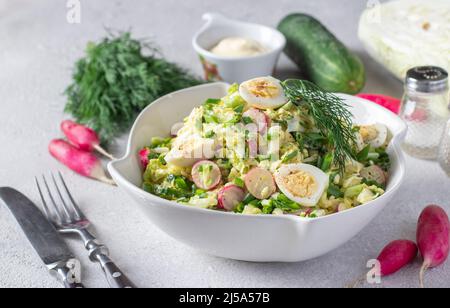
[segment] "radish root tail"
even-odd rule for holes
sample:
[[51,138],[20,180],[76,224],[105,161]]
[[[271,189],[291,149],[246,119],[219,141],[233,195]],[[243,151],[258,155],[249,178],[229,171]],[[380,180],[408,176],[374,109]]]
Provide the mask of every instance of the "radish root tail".
[[113,179],[107,177],[103,177],[98,179],[100,182],[114,186],[118,186],[117,185]]
[[115,160],[116,158],[111,154],[101,147],[102,146],[96,145],[94,148],[95,150],[104,156],[110,159],[111,160]]
[[366,279],[366,275],[368,274],[365,274],[361,276],[354,281],[346,285],[345,288],[349,289],[353,289],[358,287],[359,285],[364,284],[364,283]]
[[425,262],[422,266],[420,271],[419,278],[420,286],[421,288],[425,288],[424,280],[424,276],[426,271],[429,267],[429,265]]

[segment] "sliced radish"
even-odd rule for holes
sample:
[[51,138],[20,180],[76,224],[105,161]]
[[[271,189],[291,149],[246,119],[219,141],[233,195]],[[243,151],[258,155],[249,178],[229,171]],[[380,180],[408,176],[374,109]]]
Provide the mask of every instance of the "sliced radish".
[[151,152],[151,150],[150,149],[145,147],[139,151],[139,157],[141,164],[144,169],[146,168],[149,162],[149,157],[148,157]]
[[262,168],[256,167],[251,170],[245,177],[245,184],[247,189],[250,193],[252,195],[256,198],[262,200],[266,199],[276,192],[276,185],[272,173]]
[[268,125],[268,118],[265,113],[257,109],[253,108],[252,108],[247,111],[243,113],[243,117],[245,117],[250,118],[257,127],[258,131],[258,132],[263,133],[267,131]]
[[259,136],[258,134],[257,125],[253,123],[245,125],[245,129],[248,134],[247,139],[247,143],[249,150],[249,158],[256,158],[258,154],[258,140]]
[[171,129],[171,136],[174,137],[178,136],[179,131],[184,127],[184,123],[177,123],[173,125]]
[[237,186],[237,185],[232,184],[224,187],[219,191],[218,196],[218,208],[223,209],[229,211],[233,211],[239,203],[243,201],[245,197],[245,193],[243,189]]
[[206,190],[210,190],[216,187],[220,183],[221,179],[221,173],[220,169],[216,163],[209,161],[204,160],[195,164],[192,169],[192,177],[195,184],[198,188]]
[[373,166],[366,167],[361,170],[360,175],[364,178],[368,180],[374,181],[382,185],[385,185],[387,181],[386,175],[383,169],[377,165],[371,165]]
[[258,143],[256,139],[252,139],[247,142],[248,143],[249,151],[249,158],[251,158],[252,159],[257,157],[258,155]]

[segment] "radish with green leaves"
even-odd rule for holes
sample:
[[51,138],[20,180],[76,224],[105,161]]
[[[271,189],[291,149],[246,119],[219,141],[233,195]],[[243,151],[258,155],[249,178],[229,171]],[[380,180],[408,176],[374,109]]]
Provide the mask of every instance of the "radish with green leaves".
[[54,139],[49,145],[49,151],[52,156],[75,172],[79,174],[108,184],[115,185],[114,181],[106,176],[100,160],[93,154],[79,149],[62,139]]
[[425,208],[419,218],[417,233],[417,241],[419,249],[424,261],[420,273],[420,284],[423,289],[424,286],[424,275],[427,269],[439,266],[445,262],[448,257],[450,249],[450,224],[448,216],[442,208],[436,205],[431,205]]
[[100,146],[100,140],[96,132],[90,128],[80,124],[74,122],[70,120],[66,120],[61,123],[61,129],[71,144],[77,148],[81,150],[90,152],[94,150],[109,158],[112,160],[116,159],[113,156]]

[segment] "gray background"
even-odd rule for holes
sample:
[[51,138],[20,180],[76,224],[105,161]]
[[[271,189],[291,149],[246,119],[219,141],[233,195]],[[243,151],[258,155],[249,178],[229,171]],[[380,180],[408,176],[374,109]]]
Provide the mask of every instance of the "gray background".
[[[92,1],[82,0],[82,24],[72,25],[67,23],[65,1],[57,0],[0,0],[0,186],[8,185],[19,189],[38,203],[33,177],[51,171],[62,169],[79,202],[96,226],[99,237],[110,246],[113,257],[138,285],[148,287],[342,287],[366,272],[365,263],[376,255],[388,241],[400,238],[414,239],[417,218],[422,208],[431,203],[439,203],[448,210],[448,179],[436,164],[408,158],[405,182],[389,207],[359,235],[341,248],[323,257],[306,262],[293,264],[261,264],[232,261],[201,254],[175,241],[154,227],[127,197],[117,189],[82,178],[61,167],[47,152],[47,144],[52,138],[62,136],[57,126],[67,115],[63,114],[64,98],[61,94],[70,81],[73,62],[82,55],[87,41],[99,39],[105,35],[105,27],[122,30],[132,29],[135,36],[151,38],[158,43],[167,58],[178,62],[200,74],[200,66],[190,44],[191,37],[202,24],[201,15],[208,11],[215,11],[244,20],[275,26],[284,15],[297,11],[312,13],[325,23],[344,42],[362,57],[368,72],[367,91],[400,96],[402,91],[401,83],[393,78],[366,55],[356,35],[359,16],[367,2],[362,0],[316,1],[298,0],[256,1],[190,0],[112,1],[100,0]],[[49,275],[5,207],[0,205],[0,287],[60,287]],[[107,287],[105,281],[96,265],[90,264],[83,249],[78,242],[70,239],[69,243],[84,265],[84,283],[90,287]],[[396,275],[383,280],[382,287],[416,287],[420,260]],[[437,287],[450,287],[450,263],[427,273],[427,285]],[[285,76],[293,76],[295,67],[283,57],[278,70]],[[125,138],[120,138],[113,150],[118,155],[123,153]]]

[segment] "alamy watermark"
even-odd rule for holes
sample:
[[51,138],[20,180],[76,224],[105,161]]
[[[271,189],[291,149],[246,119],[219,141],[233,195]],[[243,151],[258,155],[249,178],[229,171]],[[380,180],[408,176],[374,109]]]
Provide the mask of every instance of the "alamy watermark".
[[372,284],[381,284],[381,264],[378,260],[374,259],[372,259],[367,262],[367,267],[369,270],[366,277],[367,281],[367,283]]
[[67,10],[66,19],[69,24],[80,24],[81,22],[81,1],[79,0],[67,0],[66,5]]

